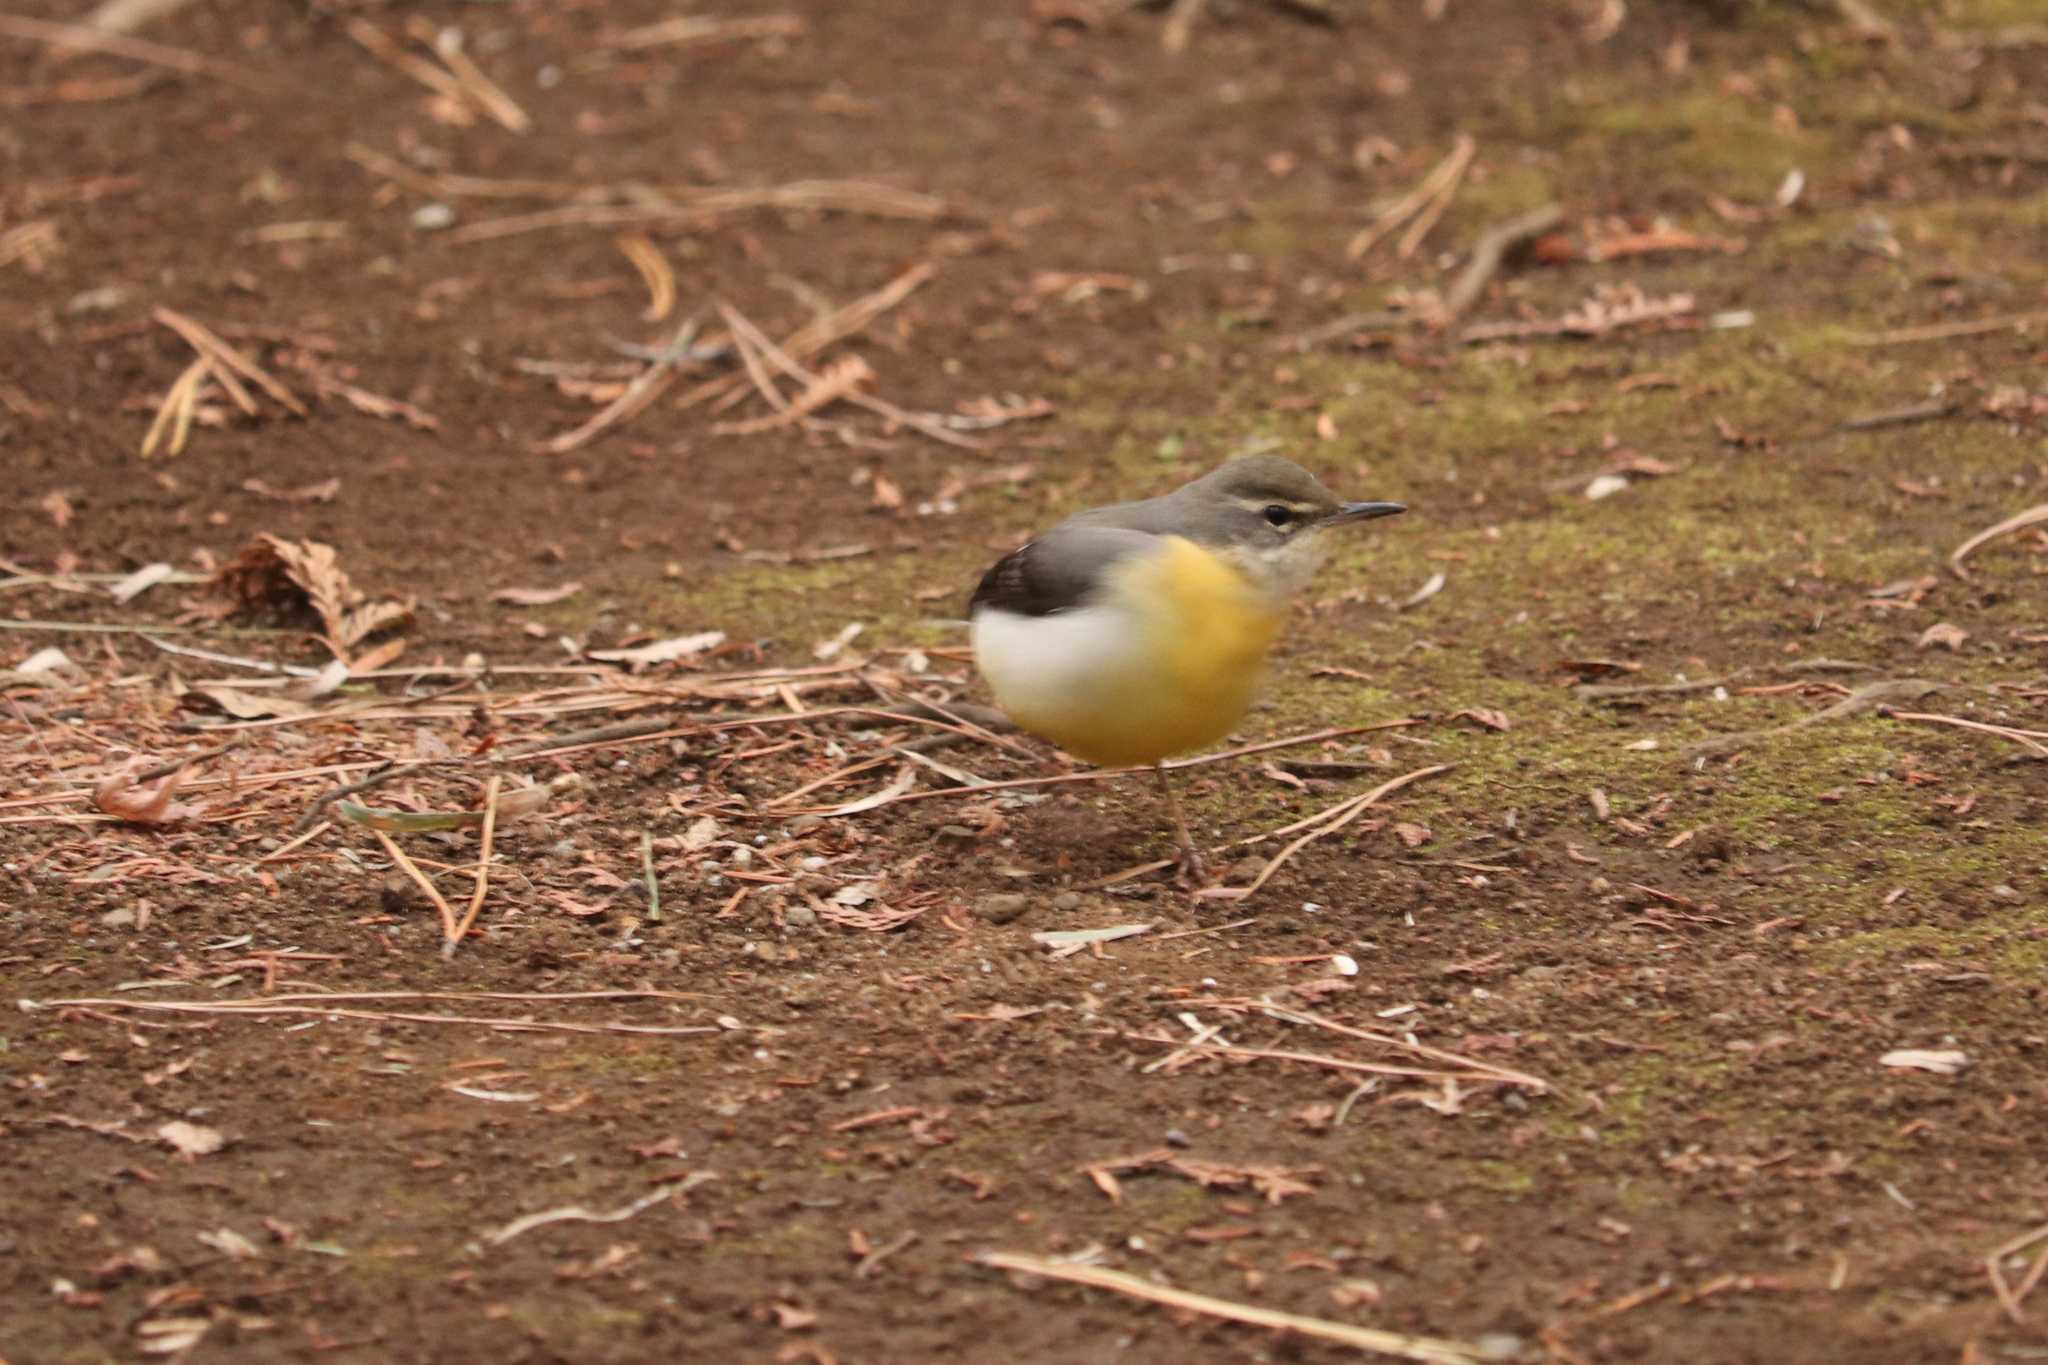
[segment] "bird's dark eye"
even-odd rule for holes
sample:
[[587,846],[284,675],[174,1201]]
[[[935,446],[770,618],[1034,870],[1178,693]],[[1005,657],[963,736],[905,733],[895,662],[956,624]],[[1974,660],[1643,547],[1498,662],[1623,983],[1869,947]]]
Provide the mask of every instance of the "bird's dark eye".
[[1295,514],[1289,507],[1279,504],[1273,504],[1263,508],[1263,517],[1271,525],[1277,528],[1285,527],[1293,521]]

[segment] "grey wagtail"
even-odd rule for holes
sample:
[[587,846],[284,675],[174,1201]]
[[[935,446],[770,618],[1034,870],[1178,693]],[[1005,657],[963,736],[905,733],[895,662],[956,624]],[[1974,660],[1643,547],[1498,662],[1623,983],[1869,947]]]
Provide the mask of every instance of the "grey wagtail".
[[1081,512],[1001,559],[984,575],[970,603],[973,654],[997,701],[1016,723],[1082,758],[1104,765],[1152,764],[1175,824],[1182,875],[1194,881],[1204,873],[1163,759],[1214,743],[1238,725],[1253,698],[1267,649],[1279,631],[1288,597],[1313,576],[1334,529],[1406,511],[1398,502],[1342,502],[1309,471],[1284,458],[1262,455],[1235,460],[1166,495]]

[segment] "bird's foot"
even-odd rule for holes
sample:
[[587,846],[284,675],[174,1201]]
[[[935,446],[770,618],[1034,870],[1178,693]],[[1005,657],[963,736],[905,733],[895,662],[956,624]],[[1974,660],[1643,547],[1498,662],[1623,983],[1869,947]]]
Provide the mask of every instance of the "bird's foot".
[[1177,885],[1191,894],[1207,888],[1210,884],[1207,866],[1199,850],[1190,842],[1184,842],[1178,846],[1175,861],[1175,880]]

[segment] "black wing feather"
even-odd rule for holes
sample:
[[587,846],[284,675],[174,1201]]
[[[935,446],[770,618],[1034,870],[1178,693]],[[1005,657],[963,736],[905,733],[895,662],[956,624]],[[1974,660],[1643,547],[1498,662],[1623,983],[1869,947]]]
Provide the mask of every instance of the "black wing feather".
[[970,600],[970,614],[985,607],[1027,616],[1046,616],[1083,605],[1099,584],[1104,570],[1119,560],[1158,545],[1159,537],[1131,529],[1069,524],[1058,528],[1006,555],[987,571]]

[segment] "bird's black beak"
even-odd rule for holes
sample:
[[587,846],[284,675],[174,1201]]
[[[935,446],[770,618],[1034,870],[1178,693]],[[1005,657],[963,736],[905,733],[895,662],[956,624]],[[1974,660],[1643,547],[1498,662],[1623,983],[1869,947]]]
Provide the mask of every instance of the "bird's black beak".
[[1373,501],[1343,503],[1338,511],[1324,518],[1322,524],[1326,526],[1336,526],[1399,514],[1407,510],[1405,505],[1393,502]]

